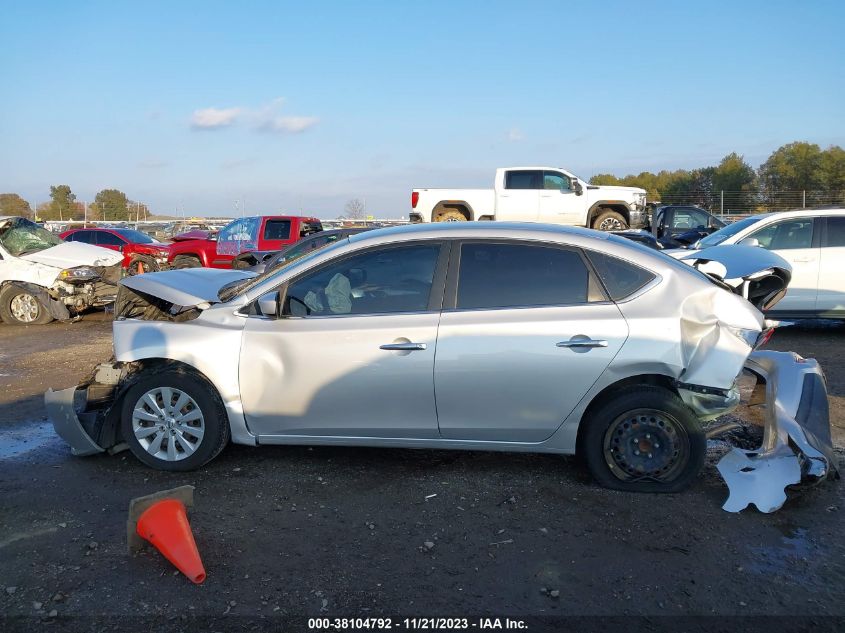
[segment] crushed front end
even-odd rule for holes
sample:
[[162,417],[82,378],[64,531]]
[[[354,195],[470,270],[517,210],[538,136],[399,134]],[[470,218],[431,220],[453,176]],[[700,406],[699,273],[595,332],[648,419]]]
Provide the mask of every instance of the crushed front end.
[[751,504],[766,513],[779,509],[786,500],[786,487],[804,482],[815,483],[830,477],[838,477],[838,463],[832,444],[826,384],[821,368],[815,360],[803,358],[792,352],[756,351],[749,356],[745,366],[758,380],[751,404],[764,406],[764,425],[762,445],[756,450],[731,449],[716,466],[729,488],[729,496],[723,507],[726,511],[739,512]]

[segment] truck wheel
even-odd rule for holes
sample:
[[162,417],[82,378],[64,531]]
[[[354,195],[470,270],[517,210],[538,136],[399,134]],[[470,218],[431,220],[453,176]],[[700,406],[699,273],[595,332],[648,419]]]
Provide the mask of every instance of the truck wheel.
[[706,447],[705,435],[697,418],[678,396],[665,388],[642,385],[633,387],[619,393],[581,422],[586,425],[579,443],[579,450],[595,480],[602,486],[613,489],[641,492],[677,492],[689,486],[698,474],[704,462]]
[[130,450],[141,462],[155,469],[170,471],[186,471],[198,468],[217,456],[229,441],[230,431],[225,409],[216,391],[205,379],[191,373],[170,369],[140,378],[125,394],[121,415],[121,432]]
[[629,228],[627,223],[622,215],[614,211],[604,211],[597,216],[594,220],[592,226],[593,229],[604,231],[611,231],[624,230]]
[[174,258],[172,265],[172,268],[179,269],[202,267],[202,263],[200,259],[194,256],[188,255],[179,255]]
[[130,262],[127,268],[127,275],[132,276],[142,273],[153,272],[159,271],[159,267],[157,263],[153,258],[141,255],[140,255],[133,258]]
[[8,325],[41,325],[51,322],[53,318],[49,311],[33,293],[13,285],[8,285],[0,291],[0,319]]
[[453,210],[448,210],[440,214],[435,218],[435,222],[462,222],[467,221],[466,216],[461,212],[457,210],[451,209]]
[[246,270],[257,263],[254,256],[249,256],[245,257],[241,256],[237,256],[232,262],[232,268],[236,270]]

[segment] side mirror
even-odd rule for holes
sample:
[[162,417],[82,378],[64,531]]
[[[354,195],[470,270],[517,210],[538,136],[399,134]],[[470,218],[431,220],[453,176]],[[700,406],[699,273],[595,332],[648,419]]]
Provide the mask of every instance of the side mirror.
[[760,247],[760,243],[757,239],[752,237],[747,237],[749,238],[745,238],[739,242],[739,245],[756,247]]
[[572,187],[576,195],[579,196],[583,194],[583,188],[581,184],[578,180],[574,179],[572,181]]
[[257,300],[258,311],[262,317],[277,317],[279,314],[279,298],[280,294],[277,290],[263,295]]

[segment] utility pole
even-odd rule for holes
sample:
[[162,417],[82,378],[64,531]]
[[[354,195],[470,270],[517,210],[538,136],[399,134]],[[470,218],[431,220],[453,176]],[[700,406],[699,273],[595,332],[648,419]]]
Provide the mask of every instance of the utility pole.
[[84,212],[84,222],[83,227],[87,227],[88,209],[88,204],[87,202],[83,202]]
[[724,190],[721,191],[720,211],[720,215],[724,216]]
[[806,208],[806,190],[802,190],[802,208]]

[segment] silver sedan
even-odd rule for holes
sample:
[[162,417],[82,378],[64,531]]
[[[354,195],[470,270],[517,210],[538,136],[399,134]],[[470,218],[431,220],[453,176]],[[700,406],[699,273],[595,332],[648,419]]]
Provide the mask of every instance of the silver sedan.
[[241,444],[308,444],[514,451],[581,454],[597,482],[612,488],[641,491],[677,491],[689,485],[703,465],[706,440],[703,424],[738,405],[737,379],[746,367],[755,373],[771,399],[788,390],[795,402],[793,414],[767,421],[768,447],[739,457],[736,477],[745,482],[746,462],[791,457],[804,477],[821,478],[832,469],[829,447],[798,409],[808,389],[823,398],[824,383],[817,365],[789,354],[752,353],[766,328],[763,313],[784,294],[791,272],[785,261],[763,250],[741,247],[709,255],[703,250],[692,266],[619,237],[583,229],[489,222],[410,226],[373,231],[347,238],[266,275],[209,269],[177,270],[128,278],[122,282],[114,326],[115,363],[99,366],[81,398],[74,389],[46,394],[54,426],[78,454],[93,454],[124,441],[135,456],[150,467],[175,471],[195,469],[215,457],[230,441]]

